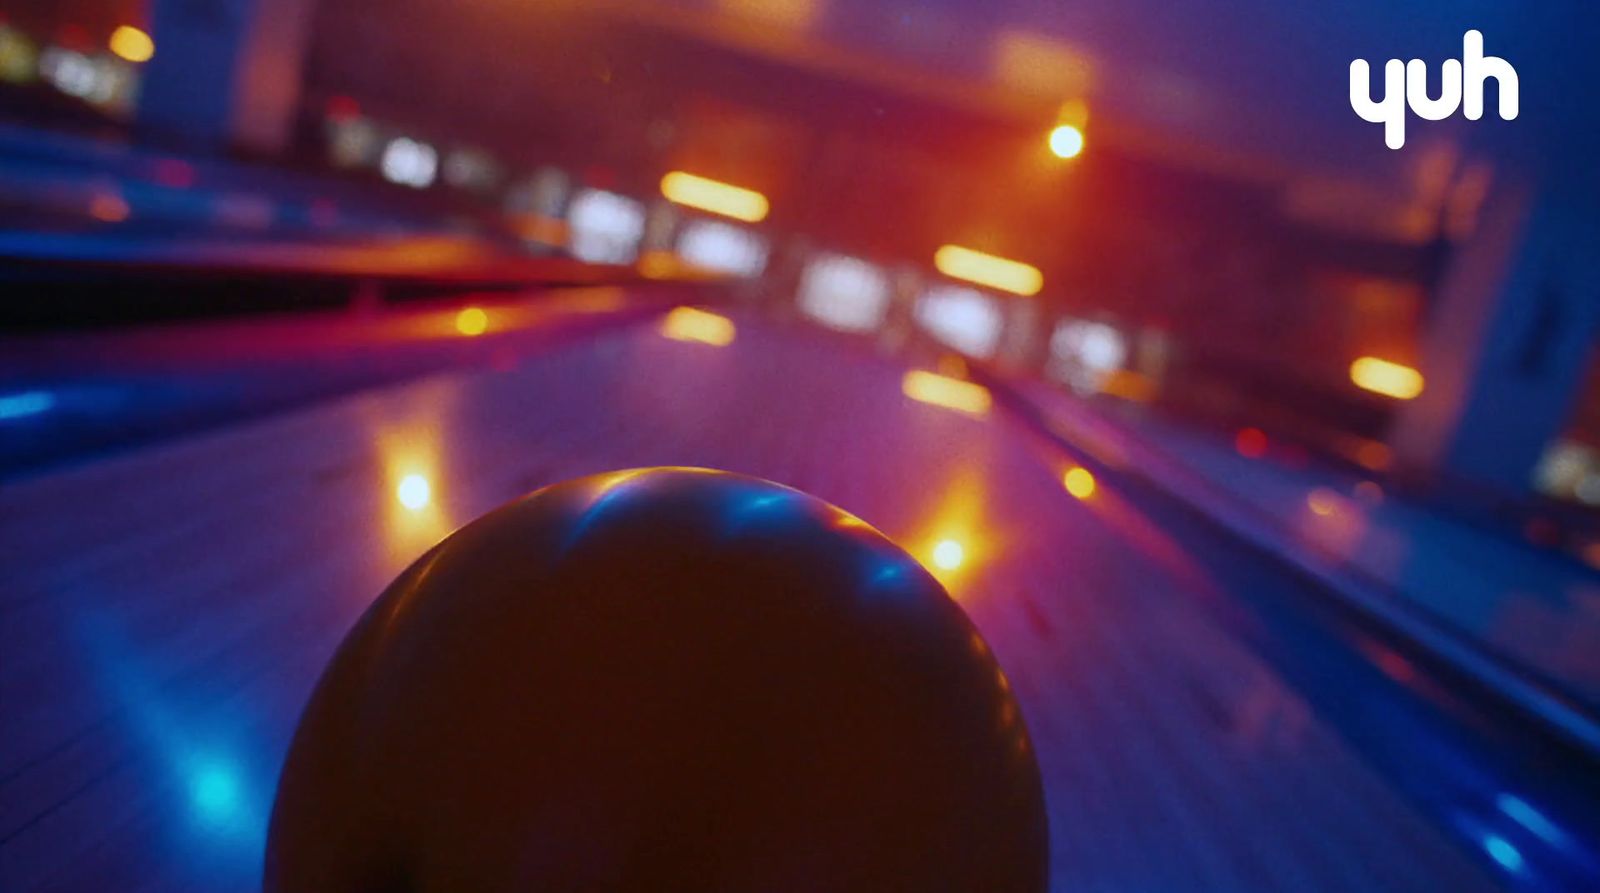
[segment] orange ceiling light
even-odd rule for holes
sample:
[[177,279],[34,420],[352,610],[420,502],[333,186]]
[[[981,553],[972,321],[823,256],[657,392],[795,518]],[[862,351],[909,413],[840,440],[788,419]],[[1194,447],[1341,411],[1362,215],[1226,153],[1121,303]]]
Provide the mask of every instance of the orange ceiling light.
[[109,49],[116,55],[127,61],[138,63],[146,62],[153,57],[155,49],[153,39],[145,31],[130,25],[121,25],[113,31],[108,42]]
[[912,370],[905,373],[902,384],[903,393],[909,398],[925,403],[975,415],[982,415],[990,409],[992,398],[988,389],[978,384],[922,370]]
[[1048,140],[1048,144],[1051,151],[1056,157],[1063,159],[1072,159],[1081,154],[1085,146],[1085,137],[1082,129],[1074,125],[1064,123],[1058,125],[1051,130]]
[[671,171],[663,177],[660,184],[662,193],[667,199],[678,204],[752,223],[761,221],[769,214],[770,206],[767,198],[759,192],[681,171]]
[[1419,371],[1406,365],[1374,357],[1367,356],[1356,359],[1351,365],[1349,371],[1351,381],[1359,387],[1372,392],[1397,399],[1408,400],[1420,395],[1424,387],[1424,380]]
[[1043,276],[1039,269],[1028,264],[955,245],[943,245],[935,252],[934,263],[937,270],[949,277],[1023,296],[1036,295],[1043,287]]
[[696,308],[684,306],[671,310],[664,319],[661,328],[662,335],[673,340],[695,342],[717,346],[726,346],[735,339],[736,328],[733,322],[725,316]]

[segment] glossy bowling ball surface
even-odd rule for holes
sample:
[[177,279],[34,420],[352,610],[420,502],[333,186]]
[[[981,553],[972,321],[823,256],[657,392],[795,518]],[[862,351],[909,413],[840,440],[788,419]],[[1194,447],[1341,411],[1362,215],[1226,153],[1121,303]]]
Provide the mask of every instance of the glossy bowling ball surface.
[[420,558],[372,605],[338,650],[303,715],[280,781],[265,865],[265,887],[274,891],[830,891],[1043,891],[1046,883],[1046,820],[1038,771],[1018,708],[988,648],[960,609],[915,561],[862,522],[813,497],[754,478],[692,469],[651,469],[583,478],[537,492],[467,525]]

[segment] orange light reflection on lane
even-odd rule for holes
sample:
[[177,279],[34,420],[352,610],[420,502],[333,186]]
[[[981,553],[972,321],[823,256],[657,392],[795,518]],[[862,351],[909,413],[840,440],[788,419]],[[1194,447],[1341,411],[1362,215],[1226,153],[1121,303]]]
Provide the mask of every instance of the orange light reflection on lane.
[[992,397],[987,388],[977,384],[922,370],[910,370],[903,376],[902,389],[904,394],[914,400],[974,415],[982,415],[988,412],[992,404]]
[[488,330],[488,315],[482,308],[474,306],[465,308],[458,312],[455,318],[455,328],[462,335],[471,337],[480,335]]
[[686,306],[674,308],[663,320],[660,331],[663,336],[675,340],[701,343],[716,346],[726,346],[736,338],[736,326],[727,317],[701,309]]
[[1424,381],[1420,372],[1406,365],[1365,355],[1353,361],[1349,370],[1351,381],[1362,389],[1400,400],[1410,400],[1421,394],[1424,388]]
[[963,462],[951,469],[949,481],[932,481],[931,502],[921,521],[895,539],[958,600],[965,596],[965,583],[998,553],[1002,538],[985,513],[988,502],[986,484],[979,469]]
[[375,424],[374,442],[383,470],[383,487],[380,492],[384,558],[397,571],[451,532],[454,526],[441,500],[440,444],[443,436],[436,422],[428,418],[380,419]]

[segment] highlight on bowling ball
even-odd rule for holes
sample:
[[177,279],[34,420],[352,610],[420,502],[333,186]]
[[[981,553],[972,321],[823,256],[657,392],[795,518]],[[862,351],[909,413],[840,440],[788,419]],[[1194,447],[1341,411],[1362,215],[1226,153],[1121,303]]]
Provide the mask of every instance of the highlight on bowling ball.
[[1032,746],[1009,685],[977,630],[931,575],[880,533],[827,502],[764,480],[702,469],[655,468],[585,477],[538,491],[468,524],[422,556],[377,599],[339,647],[302,716],[282,774],[271,823],[264,878],[268,891],[863,891],[1044,891],[1048,862],[1045,804]]

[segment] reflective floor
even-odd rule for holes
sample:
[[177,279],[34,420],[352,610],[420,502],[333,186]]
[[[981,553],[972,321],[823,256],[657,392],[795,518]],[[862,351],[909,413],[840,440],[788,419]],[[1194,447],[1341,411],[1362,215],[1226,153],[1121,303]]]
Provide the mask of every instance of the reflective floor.
[[1148,416],[1123,418],[1144,443],[1157,445],[1188,470],[1226,489],[1264,514],[1291,539],[1324,553],[1335,563],[1377,581],[1445,623],[1539,673],[1591,710],[1600,709],[1600,573],[1597,567],[1470,522],[1388,495],[1367,477],[1315,467],[1298,467],[1270,456],[1242,457],[1232,445]]
[[[1159,514],[1111,480],[1065,482],[1071,461],[969,390],[910,387],[898,363],[818,333],[752,318],[675,316],[506,357],[496,368],[450,373],[330,401],[9,485],[0,495],[0,890],[248,890],[255,887],[274,780],[298,711],[341,634],[398,569],[455,526],[531,488],[598,470],[661,464],[713,466],[766,477],[816,493],[877,526],[934,569],[983,630],[1017,689],[1042,762],[1051,820],[1053,890],[1467,891],[1539,886],[1548,880],[1525,842],[1545,832],[1567,839],[1531,802],[1474,773],[1489,799],[1460,805],[1407,787],[1361,729],[1392,713],[1413,724],[1395,740],[1431,742],[1405,684],[1366,664],[1335,664],[1341,700],[1319,700],[1318,675],[1259,646],[1271,636],[1252,603],[1294,612],[1302,583],[1281,569],[1210,548],[1189,523]],[[1327,649],[1307,638],[1294,654]]]

